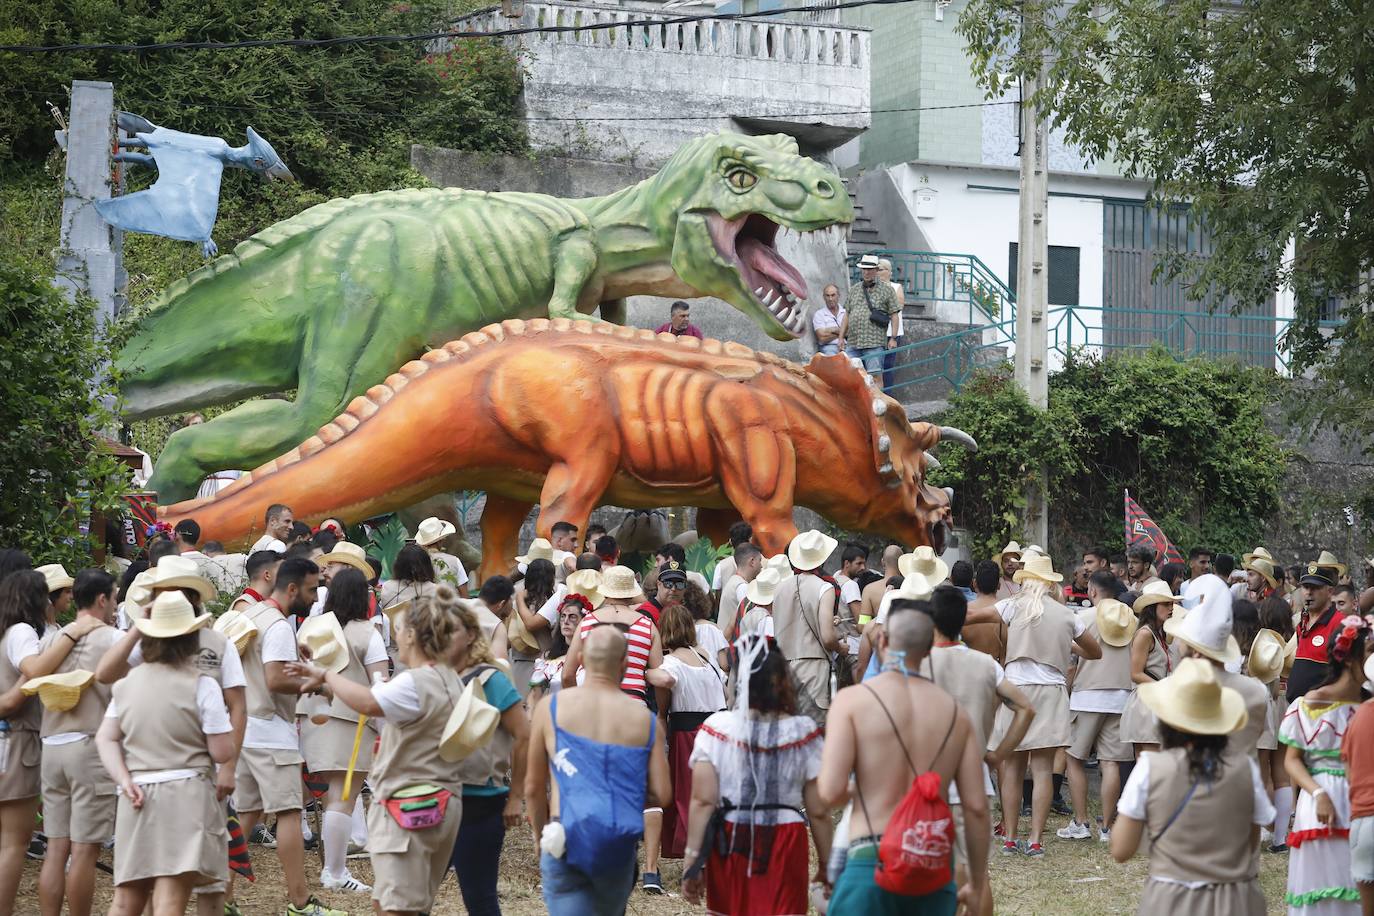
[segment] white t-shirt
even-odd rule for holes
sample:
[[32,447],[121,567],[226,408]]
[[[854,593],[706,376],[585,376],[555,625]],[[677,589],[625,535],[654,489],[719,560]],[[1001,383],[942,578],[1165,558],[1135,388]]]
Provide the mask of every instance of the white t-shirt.
[[[232,732],[232,726],[219,684],[207,675],[200,675],[197,681],[196,698],[202,732],[207,735],[226,734]],[[196,778],[199,774],[196,770],[187,768],[145,772],[133,775],[133,781],[140,786],[182,779]],[[112,696],[105,715],[106,718],[116,718],[118,713],[116,703]]]
[[461,560],[456,555],[439,552],[430,554],[435,570],[438,581],[443,582],[451,577],[454,588],[465,586],[469,581],[469,576]]
[[[221,684],[224,689],[246,688],[246,679],[243,671],[241,659],[237,651],[225,652],[220,660],[221,666]],[[127,663],[131,669],[143,663],[144,659],[140,642],[134,645],[128,658]]]
[[370,634],[367,650],[362,663],[366,666],[384,663],[389,660],[385,642],[380,633],[374,628]]
[[389,681],[376,685],[372,688],[373,694],[383,712],[383,717],[394,725],[403,725],[418,719],[421,713],[421,707],[417,689],[414,683],[412,671],[407,670],[397,674]]
[[846,577],[841,585],[840,597],[843,607],[848,608],[853,604],[861,601],[861,592],[857,582],[854,580]]
[[719,652],[729,647],[723,633],[717,625],[709,621],[698,621],[695,627],[698,649],[707,656],[713,666],[719,667]]
[[[1064,686],[1067,682],[1065,673],[1054,666],[1041,663],[1030,659],[1020,658],[1008,662],[1006,666],[1006,676],[1016,686],[1043,685]],[[1005,599],[995,605],[1004,622],[1010,624],[1016,610],[1014,602],[1009,599]],[[1073,639],[1081,636],[1088,625],[1079,614],[1072,614],[1073,626]]]
[[21,622],[12,625],[4,635],[3,644],[6,656],[11,665],[18,671],[21,662],[30,657],[40,653],[40,642],[36,631],[29,623]]
[[736,573],[736,564],[733,557],[728,557],[718,562],[713,571],[712,584],[712,591],[719,592],[732,575]]
[[703,664],[697,668],[669,654],[665,654],[662,661],[662,671],[675,680],[672,689],[671,712],[718,712],[725,708],[724,683],[721,673],[713,664]]
[[556,628],[559,624],[558,616],[562,601],[568,593],[567,585],[559,583],[553,593],[534,613],[548,622],[551,628]]
[[286,545],[282,541],[265,533],[252,547],[249,553],[265,550],[272,550],[281,553],[285,553],[286,549]]
[[[901,283],[894,281],[889,281],[895,295],[896,299],[899,303],[904,303],[904,289]],[[896,335],[899,339],[903,333],[903,323],[902,310],[900,309],[895,313],[896,323]]]
[[[284,750],[298,750],[299,744],[295,723],[274,715],[269,718],[259,718],[250,715],[247,720],[243,747]],[[294,662],[299,660],[294,628],[285,618],[271,623],[259,636],[263,663],[278,662]]]

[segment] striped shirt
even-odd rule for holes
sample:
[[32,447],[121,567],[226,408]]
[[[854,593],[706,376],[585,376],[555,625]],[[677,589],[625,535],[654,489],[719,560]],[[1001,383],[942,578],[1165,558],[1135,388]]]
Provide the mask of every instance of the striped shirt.
[[[627,640],[627,666],[620,685],[622,690],[643,697],[647,689],[647,684],[644,674],[648,665],[654,634],[654,624],[648,616],[641,615],[631,626],[625,635]],[[584,616],[579,629],[581,636],[585,640],[591,628],[600,623],[594,612]]]

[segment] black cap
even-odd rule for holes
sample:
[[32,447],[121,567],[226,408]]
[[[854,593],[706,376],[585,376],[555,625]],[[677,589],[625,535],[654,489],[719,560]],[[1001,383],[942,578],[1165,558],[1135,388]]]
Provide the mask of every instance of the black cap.
[[659,582],[685,584],[687,581],[687,576],[681,565],[675,561],[669,560],[659,569],[657,578]]
[[1307,567],[1306,573],[1299,581],[1299,586],[1335,587],[1338,577],[1338,571],[1335,567],[1312,564]]

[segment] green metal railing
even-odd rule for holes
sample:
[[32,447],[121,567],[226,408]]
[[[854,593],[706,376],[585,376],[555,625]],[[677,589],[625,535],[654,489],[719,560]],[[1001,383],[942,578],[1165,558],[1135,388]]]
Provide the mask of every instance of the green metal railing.
[[[975,255],[888,249],[881,249],[865,253],[890,260],[893,267],[892,279],[903,286],[906,302],[950,303],[967,306],[969,313],[968,324],[1015,318],[1015,296],[988,266]],[[852,282],[858,282],[858,254],[847,258]]]

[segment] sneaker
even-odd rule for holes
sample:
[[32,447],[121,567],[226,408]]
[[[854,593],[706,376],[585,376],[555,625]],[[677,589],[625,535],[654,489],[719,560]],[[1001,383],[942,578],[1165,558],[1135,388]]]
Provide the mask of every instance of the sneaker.
[[1054,799],[1051,806],[1052,813],[1064,816],[1073,816],[1072,808],[1062,799]]
[[26,857],[35,860],[41,860],[45,857],[47,849],[47,843],[46,838],[43,834],[34,833],[31,837],[30,842],[26,850]]
[[236,903],[232,901],[226,901],[224,905],[224,916],[243,916],[242,910],[238,907]]
[[1008,839],[1002,845],[1001,850],[1004,855],[1014,855],[1019,853],[1020,849],[1016,841]]
[[350,840],[347,850],[347,858],[354,858],[363,857],[368,855],[365,844],[357,843]]
[[1279,854],[1287,853],[1289,848],[1286,844],[1278,844],[1276,845],[1271,845],[1267,847],[1268,851],[1272,853]]
[[348,916],[346,911],[330,908],[313,896],[310,896],[302,907],[289,904],[286,909],[286,916]]
[[1057,830],[1056,834],[1059,838],[1069,840],[1087,839],[1091,837],[1091,833],[1086,824],[1082,824],[1072,819],[1066,826]]
[[318,838],[312,834],[312,835],[303,838],[303,846],[305,850],[315,850],[319,844]]
[[263,824],[258,824],[254,829],[249,840],[250,843],[268,848],[274,848],[277,846],[275,837],[271,831]]
[[340,877],[323,870],[320,874],[320,882],[323,887],[328,890],[362,893],[370,892],[372,888],[358,880],[346,871]]
[[1098,837],[1101,842],[1105,843],[1110,842],[1110,830],[1108,829],[1099,827],[1098,832]]
[[1273,832],[1268,828],[1262,826],[1260,833],[1260,845],[1262,846],[1272,845]]
[[998,821],[993,828],[993,836],[999,838],[1006,838],[1006,829],[1003,821]]
[[1024,853],[1027,857],[1043,857],[1045,853],[1042,844],[1038,843],[1031,843],[1025,848]]
[[662,895],[664,891],[658,872],[643,872],[642,884],[644,892],[651,895]]

